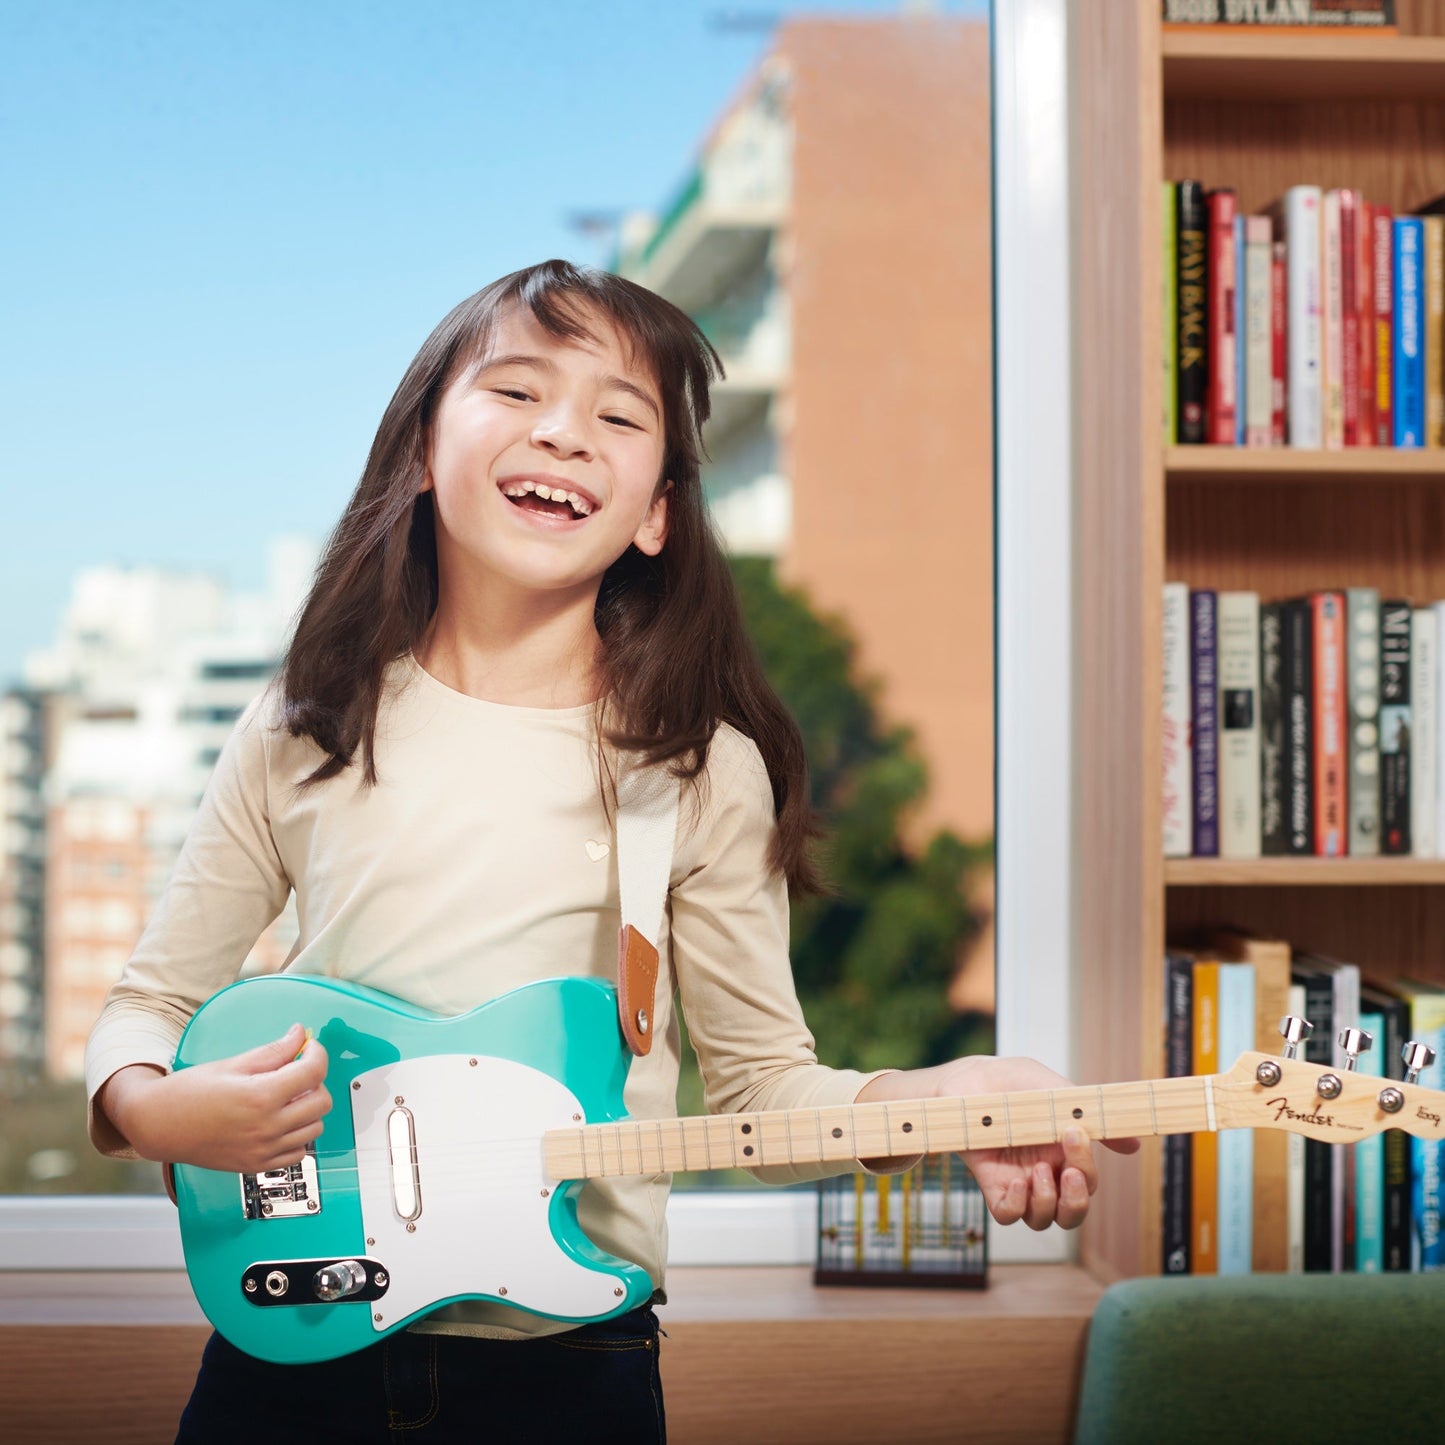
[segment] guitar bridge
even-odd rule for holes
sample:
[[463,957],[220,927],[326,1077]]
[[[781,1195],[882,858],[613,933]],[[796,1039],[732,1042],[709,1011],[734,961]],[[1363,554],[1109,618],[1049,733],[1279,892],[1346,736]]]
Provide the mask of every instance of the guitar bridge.
[[247,1220],[266,1220],[319,1214],[321,1203],[314,1146],[308,1144],[302,1160],[295,1164],[257,1174],[243,1174],[239,1176],[244,1215]]

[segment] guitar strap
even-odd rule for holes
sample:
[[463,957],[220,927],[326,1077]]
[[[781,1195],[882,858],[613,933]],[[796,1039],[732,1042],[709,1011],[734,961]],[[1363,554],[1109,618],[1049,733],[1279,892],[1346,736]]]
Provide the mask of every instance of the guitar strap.
[[647,1055],[652,1044],[659,957],[657,948],[669,882],[676,831],[680,783],[665,764],[648,767],[630,763],[623,767],[618,781],[618,809],[616,825],[621,921],[619,936],[618,983],[619,1022],[625,1042],[633,1055]]

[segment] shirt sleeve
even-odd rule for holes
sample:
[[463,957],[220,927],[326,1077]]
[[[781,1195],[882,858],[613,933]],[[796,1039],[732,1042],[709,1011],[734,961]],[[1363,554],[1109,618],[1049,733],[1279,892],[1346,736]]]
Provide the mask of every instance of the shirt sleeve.
[[[796,993],[789,955],[789,906],[785,879],[767,866],[776,817],[769,776],[756,744],[730,728],[719,728],[711,750],[703,799],[682,812],[691,822],[683,859],[686,870],[670,891],[672,961],[691,1040],[698,1056],[709,1114],[851,1105],[868,1082],[891,1069],[867,1073],[820,1065]],[[782,1184],[815,1180],[858,1168],[852,1161],[807,1165],[780,1165],[750,1170],[761,1182]]]
[[95,1101],[96,1092],[119,1068],[148,1063],[168,1071],[187,1021],[208,997],[235,980],[254,942],[284,908],[291,886],[272,836],[264,705],[268,692],[246,709],[221,753],[167,885],[118,982],[111,989],[86,1046],[89,1137],[103,1155],[135,1157],[128,1144]]

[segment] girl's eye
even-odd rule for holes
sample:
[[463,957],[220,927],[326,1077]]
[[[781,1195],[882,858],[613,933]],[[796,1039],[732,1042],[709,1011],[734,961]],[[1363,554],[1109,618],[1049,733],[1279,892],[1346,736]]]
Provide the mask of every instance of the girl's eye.
[[626,418],[618,416],[605,416],[603,420],[614,422],[626,427],[637,429],[635,424]]
[[522,400],[531,400],[530,395],[520,390],[504,388],[497,388],[497,393],[505,396],[512,397]]

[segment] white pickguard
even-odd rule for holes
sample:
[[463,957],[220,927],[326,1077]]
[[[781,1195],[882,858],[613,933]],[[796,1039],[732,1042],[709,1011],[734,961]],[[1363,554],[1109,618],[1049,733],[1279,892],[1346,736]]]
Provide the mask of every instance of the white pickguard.
[[[542,1136],[547,1130],[575,1125],[582,1107],[567,1088],[539,1070],[508,1060],[458,1054],[405,1059],[358,1075],[351,1093],[361,1208],[369,1255],[386,1266],[391,1282],[373,1325],[380,1331],[408,1315],[460,1294],[492,1296],[543,1314],[574,1318],[600,1316],[618,1307],[617,1279],[579,1264],[557,1245],[547,1221],[557,1181],[544,1175]],[[421,1204],[411,1231],[397,1204],[409,1213],[413,1206],[395,1180],[388,1125],[399,1106],[411,1113],[416,1143]]]

